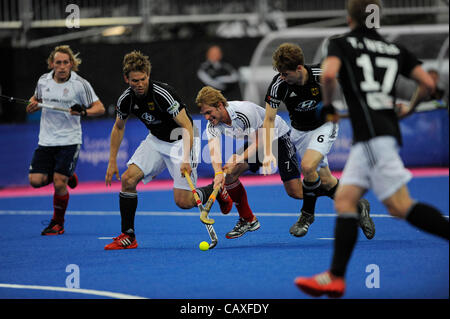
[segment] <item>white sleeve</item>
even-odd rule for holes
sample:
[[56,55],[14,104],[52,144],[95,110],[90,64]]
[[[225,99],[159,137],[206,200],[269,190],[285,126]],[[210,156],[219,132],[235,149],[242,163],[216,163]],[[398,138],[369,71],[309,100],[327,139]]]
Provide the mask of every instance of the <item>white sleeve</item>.
[[89,82],[83,79],[80,79],[77,94],[80,104],[85,106],[89,108],[94,102],[99,100],[99,99],[96,94],[91,85]]
[[209,121],[206,128],[206,133],[208,141],[209,140],[213,138],[220,137],[221,135],[221,131],[216,127],[210,124],[210,122]]
[[250,132],[255,131],[259,128],[263,126],[263,121],[265,113],[265,110],[261,107],[251,102],[243,101],[245,107],[241,108],[240,110],[235,112],[239,115],[238,116],[243,122],[246,128]]

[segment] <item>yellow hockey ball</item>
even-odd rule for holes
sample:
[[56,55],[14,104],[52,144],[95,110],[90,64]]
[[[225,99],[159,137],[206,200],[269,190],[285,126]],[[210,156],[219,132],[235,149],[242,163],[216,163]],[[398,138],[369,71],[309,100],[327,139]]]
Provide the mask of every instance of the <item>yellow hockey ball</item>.
[[200,250],[205,251],[209,249],[209,245],[208,242],[204,241],[202,241],[199,245]]

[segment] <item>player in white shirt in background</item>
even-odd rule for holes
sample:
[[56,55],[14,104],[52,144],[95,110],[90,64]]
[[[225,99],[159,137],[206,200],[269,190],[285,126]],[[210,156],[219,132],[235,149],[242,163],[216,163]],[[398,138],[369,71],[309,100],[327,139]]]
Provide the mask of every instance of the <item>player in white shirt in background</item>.
[[53,183],[55,192],[53,199],[54,213],[49,225],[42,231],[41,235],[58,235],[64,233],[64,218],[69,199],[67,185],[72,188],[77,187],[78,179],[74,172],[78,158],[80,147],[82,143],[82,134],[80,116],[99,116],[105,113],[104,106],[95,93],[89,82],[79,76],[76,72],[81,61],[73,52],[69,46],[64,45],[55,47],[47,60],[48,67],[51,71],[42,75],[38,81],[34,95],[30,98],[30,102],[26,109],[29,114],[41,110],[38,106],[39,102],[69,109],[69,113],[47,109],[42,109],[38,146],[34,153],[29,170],[29,179],[31,186],[38,188]]
[[[214,186],[220,185],[225,188],[235,204],[240,217],[235,227],[225,235],[230,239],[239,237],[247,232],[259,229],[260,223],[249,206],[245,189],[238,177],[248,170],[255,172],[262,166],[263,154],[263,142],[258,140],[265,135],[260,130],[264,123],[265,109],[249,101],[227,101],[220,91],[206,85],[199,92],[196,99],[196,103],[200,109],[200,112],[208,122],[206,130],[213,168],[215,173]],[[290,129],[288,125],[281,117],[277,115],[275,121],[273,148],[285,189],[289,196],[301,200],[303,197],[299,166],[296,155],[296,151],[289,138]],[[235,139],[248,139],[242,149],[238,151],[229,158],[226,164],[222,166],[221,135],[229,136]]]

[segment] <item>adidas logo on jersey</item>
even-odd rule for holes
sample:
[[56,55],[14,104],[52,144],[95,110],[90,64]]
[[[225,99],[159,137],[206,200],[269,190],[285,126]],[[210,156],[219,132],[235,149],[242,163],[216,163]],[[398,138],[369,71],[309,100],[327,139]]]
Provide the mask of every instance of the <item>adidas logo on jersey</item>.
[[289,96],[289,97],[293,97],[297,96],[295,92],[292,92]]

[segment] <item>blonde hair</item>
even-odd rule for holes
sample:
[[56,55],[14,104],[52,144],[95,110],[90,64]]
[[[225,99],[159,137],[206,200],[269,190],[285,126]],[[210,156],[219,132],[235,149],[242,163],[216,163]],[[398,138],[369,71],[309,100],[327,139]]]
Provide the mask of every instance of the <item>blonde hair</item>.
[[149,76],[151,69],[151,64],[149,60],[149,57],[144,55],[144,54],[139,51],[135,50],[125,55],[123,61],[123,73],[127,78],[130,72],[141,72],[145,73]]
[[63,53],[69,55],[69,58],[72,64],[72,70],[74,71],[78,71],[78,66],[81,64],[82,60],[78,57],[79,53],[75,54],[73,52],[69,45],[59,45],[61,46],[56,46],[52,52],[50,54],[47,60],[48,68],[50,69],[54,68],[52,66],[55,55],[58,52]]
[[209,86],[204,86],[198,93],[195,102],[200,109],[203,104],[218,108],[219,106],[219,102],[222,102],[224,106],[227,106],[228,104],[226,99],[221,92],[221,91],[215,89]]
[[275,51],[272,56],[273,64],[273,68],[279,72],[284,72],[290,70],[296,70],[298,65],[304,65],[304,55],[302,49],[298,45],[291,43],[283,43]]

